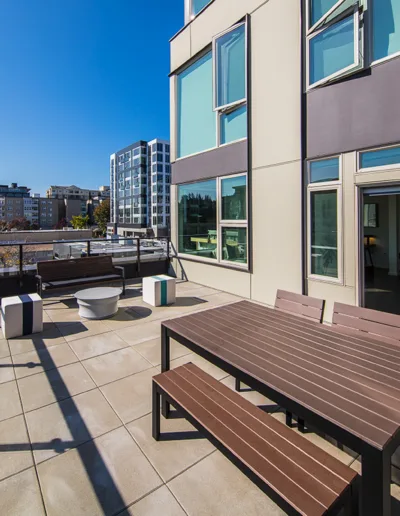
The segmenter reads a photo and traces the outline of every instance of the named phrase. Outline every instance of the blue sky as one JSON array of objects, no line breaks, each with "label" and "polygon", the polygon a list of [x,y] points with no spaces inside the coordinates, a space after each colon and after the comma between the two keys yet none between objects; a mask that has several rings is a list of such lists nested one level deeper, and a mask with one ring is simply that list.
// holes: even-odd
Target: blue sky
[{"label": "blue sky", "polygon": [[183,0],[0,0],[1,32],[0,39],[0,185],[14,182],[31,187],[33,192],[44,194],[50,184],[75,184],[92,189],[109,182],[109,154],[139,139],[169,138],[169,38],[183,26]]}]

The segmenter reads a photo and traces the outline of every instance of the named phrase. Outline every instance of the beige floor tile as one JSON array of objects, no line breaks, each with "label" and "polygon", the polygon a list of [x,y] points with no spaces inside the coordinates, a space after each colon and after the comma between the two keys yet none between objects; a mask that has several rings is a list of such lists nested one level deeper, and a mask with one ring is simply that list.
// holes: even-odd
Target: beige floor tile
[{"label": "beige floor tile", "polygon": [[[0,358],[4,358],[5,357],[10,356],[10,352],[7,340],[3,338],[3,339],[0,340]],[[0,328],[0,333],[2,336],[2,331]]]},{"label": "beige floor tile", "polygon": [[96,383],[98,385],[103,385],[150,368],[151,368],[151,364],[138,353],[131,348],[133,347],[129,347],[117,351],[89,359],[83,362],[82,362],[84,366]]},{"label": "beige floor tile", "polygon": [[160,485],[161,481],[125,428],[120,428],[63,455],[45,462],[37,467],[48,516],[69,516],[73,515],[86,516],[94,516],[108,514],[115,514],[156,488]]},{"label": "beige floor tile", "polygon": [[131,345],[135,345],[145,341],[154,339],[158,337],[160,339],[161,331],[161,325],[160,321],[155,321],[153,322],[148,322],[139,324],[131,327],[116,331],[117,335],[123,339],[127,344]]},{"label": "beige floor tile", "polygon": [[24,411],[30,411],[52,403],[87,391],[96,387],[93,381],[80,363],[75,363],[18,380],[18,383]]},{"label": "beige floor tile", "polygon": [[215,306],[213,307],[218,306],[242,300],[243,299],[239,297],[232,294],[223,292],[218,292],[220,293],[210,295],[208,296],[204,296],[204,299],[208,301],[210,305]]},{"label": "beige floor tile", "polygon": [[99,390],[96,389],[48,406],[27,413],[26,418],[31,442],[49,443],[52,448],[33,451],[36,464],[58,454],[63,446],[63,442],[56,446],[51,442],[56,439],[66,442],[65,448],[73,448],[85,442],[120,426],[120,421]]},{"label": "beige floor tile", "polygon": [[13,355],[19,354],[55,346],[60,344],[64,344],[65,340],[56,326],[52,328],[39,333],[8,340],[12,356]]},{"label": "beige floor tile", "polygon": [[181,365],[191,362],[195,364],[216,379],[220,380],[228,376],[226,372],[204,359],[198,355],[192,353],[171,361],[170,367],[173,369]]},{"label": "beige floor tile", "polygon": [[209,287],[198,287],[196,288],[184,288],[186,289],[177,288],[177,297],[198,297],[207,296],[219,293],[221,292],[219,291]]},{"label": "beige floor tile", "polygon": [[0,421],[16,416],[22,413],[22,409],[21,405],[16,381],[11,381],[11,382],[0,384]]},{"label": "beige floor tile", "polygon": [[[248,389],[246,385],[242,383],[241,385],[241,389],[245,389],[239,393],[246,399],[251,402],[255,405],[260,406],[267,406],[271,408],[270,412],[275,412],[279,407],[271,400],[259,393],[253,390]],[[231,376],[226,377],[220,382],[229,387],[233,390],[235,390],[235,379]]]},{"label": "beige floor tile", "polygon": [[53,322],[58,326],[62,326],[71,324],[75,324],[81,321],[81,318],[79,314],[78,308],[65,308],[63,309],[47,310],[47,314]]},{"label": "beige floor tile", "polygon": [[20,354],[13,356],[13,361],[15,369],[15,374],[17,379],[29,376],[72,363],[79,361],[67,343],[66,343],[44,349]]},{"label": "beige floor tile", "polygon": [[23,416],[21,415],[10,419],[0,422],[0,481],[8,476],[13,475],[23,470],[33,466],[33,458]]},{"label": "beige floor tile", "polygon": [[127,423],[143,416],[151,412],[152,388],[152,377],[158,373],[157,368],[151,368],[101,387],[101,390],[110,404],[123,422]]},{"label": "beige floor tile", "polygon": [[107,325],[105,321],[93,321],[81,320],[83,321],[74,324],[59,326],[60,330],[66,341],[69,342],[76,340],[90,337],[111,331],[111,328]]},{"label": "beige floor tile", "polygon": [[0,384],[14,380],[15,378],[13,365],[11,357],[5,357],[0,359]]},{"label": "beige floor tile", "polygon": [[130,507],[119,516],[185,516],[186,514],[166,486],[161,487]]},{"label": "beige floor tile", "polygon": [[[151,424],[152,420],[151,414],[132,422],[127,427],[137,443],[163,479],[167,481],[195,463],[213,451],[214,447],[208,440],[201,438],[190,438],[196,430],[189,422],[182,418],[171,418],[167,420],[161,417],[161,432],[167,433],[169,440],[165,440],[155,441],[152,436]],[[190,432],[188,435],[189,438],[185,438],[185,432]]]},{"label": "beige floor tile", "polygon": [[[358,454],[352,451],[347,448],[342,449],[337,446],[337,442],[334,440],[327,437],[325,438],[311,431],[306,431],[302,436],[331,455],[347,465],[350,465]],[[282,410],[271,415],[275,418],[284,424],[285,424],[285,414]],[[292,429],[297,432],[298,432],[297,428],[295,427]]]},{"label": "beige floor tile", "polygon": [[114,351],[128,346],[128,344],[114,332],[108,332],[106,333],[73,341],[69,344],[80,360],[83,360]]},{"label": "beige floor tile", "polygon": [[36,474],[33,467],[16,475],[10,477],[0,482],[0,513],[4,516],[45,516],[42,500]]},{"label": "beige floor tile", "polygon": [[[157,337],[157,339],[146,341],[140,344],[133,346],[133,349],[138,352],[147,360],[153,365],[156,366],[161,364],[161,339]],[[170,348],[171,360],[173,360],[192,353],[189,349],[175,341],[176,340],[171,339],[170,344]]]},{"label": "beige floor tile", "polygon": [[282,516],[286,514],[227,459],[217,451],[169,482],[168,486],[188,514],[193,515],[245,516]]}]

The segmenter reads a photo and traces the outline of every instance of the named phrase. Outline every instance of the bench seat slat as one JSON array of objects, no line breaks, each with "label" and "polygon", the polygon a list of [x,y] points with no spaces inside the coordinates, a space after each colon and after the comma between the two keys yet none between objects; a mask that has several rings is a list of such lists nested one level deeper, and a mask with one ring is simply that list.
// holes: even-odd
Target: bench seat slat
[{"label": "bench seat slat", "polygon": [[188,364],[154,377],[154,381],[181,406],[197,420],[228,449],[286,501],[302,514],[313,515],[324,514],[355,478],[357,474],[264,412],[259,409],[224,385],[218,382],[192,364]]}]

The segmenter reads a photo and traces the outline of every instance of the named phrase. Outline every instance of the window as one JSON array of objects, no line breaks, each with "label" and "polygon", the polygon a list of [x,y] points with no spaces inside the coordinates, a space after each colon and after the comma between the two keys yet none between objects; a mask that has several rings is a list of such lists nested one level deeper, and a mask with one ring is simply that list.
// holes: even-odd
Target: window
[{"label": "window", "polygon": [[360,153],[359,158],[359,168],[362,169],[389,168],[394,168],[392,167],[400,168],[400,146],[387,148],[369,151]]},{"label": "window", "polygon": [[373,35],[372,53],[374,61],[383,59],[389,56],[400,52],[400,2],[397,0],[372,0],[372,13]]},{"label": "window", "polygon": [[229,143],[237,140],[242,139],[247,137],[247,106],[243,106],[228,113],[222,113],[220,120],[221,140],[221,144]]},{"label": "window", "polygon": [[169,144],[165,144],[165,151],[166,153],[170,153],[170,146]]},{"label": "window", "polygon": [[152,157],[152,163],[155,163],[157,160],[157,154],[153,154]]},{"label": "window", "polygon": [[165,165],[165,172],[168,174],[170,174],[170,165],[166,164],[168,165]]},{"label": "window", "polygon": [[216,143],[216,120],[213,108],[212,77],[213,73],[212,66],[212,52],[209,52],[198,60],[177,76],[177,158],[197,153],[215,147]]},{"label": "window", "polygon": [[162,153],[158,153],[157,156],[157,161],[159,162],[163,162],[163,158],[164,158]]},{"label": "window", "polygon": [[161,164],[157,164],[157,172],[161,172],[162,174],[163,170],[163,165]]},{"label": "window", "polygon": [[359,0],[309,0],[309,26],[307,44],[308,60],[307,58],[308,69],[307,78],[309,87],[314,87],[335,78],[341,77],[358,70],[363,66],[362,44],[363,38],[363,24],[360,25]]},{"label": "window", "polygon": [[153,174],[155,172],[157,172],[157,166],[158,165],[154,164],[152,166],[152,170]]},{"label": "window", "polygon": [[163,151],[163,144],[161,143],[157,143],[157,151],[162,153]]},{"label": "window", "polygon": [[134,156],[138,156],[140,153],[140,148],[138,148],[140,147],[136,148],[133,150],[133,154]]},{"label": "window", "polygon": [[340,254],[341,244],[341,200],[340,161],[338,157],[308,163],[309,182],[308,191],[309,251],[308,270],[309,276],[330,281],[341,281],[341,258]]},{"label": "window", "polygon": [[[238,265],[246,265],[248,261],[247,244],[247,182],[246,175],[241,175],[178,186],[178,252],[222,262],[232,262]],[[169,214],[169,209],[165,211]]]}]

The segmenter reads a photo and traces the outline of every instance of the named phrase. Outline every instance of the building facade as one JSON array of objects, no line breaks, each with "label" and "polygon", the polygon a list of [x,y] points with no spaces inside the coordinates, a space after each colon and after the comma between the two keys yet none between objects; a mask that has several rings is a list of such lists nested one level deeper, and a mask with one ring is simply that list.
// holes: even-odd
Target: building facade
[{"label": "building facade", "polygon": [[108,198],[110,195],[110,187],[106,186],[100,186],[98,190],[83,189],[74,185],[69,186],[65,186],[53,185],[46,191],[46,197],[56,199],[63,199],[80,200],[85,201],[93,197],[103,197]]},{"label": "building facade", "polygon": [[179,256],[178,272],[183,266],[188,279],[273,305],[277,289],[281,288],[326,299],[325,319],[330,321],[334,301],[400,313],[400,288],[398,284],[400,248],[400,108],[397,83],[400,71],[400,3],[396,0],[343,0],[290,2],[286,0],[211,0],[185,0],[185,27],[171,39],[171,152],[172,182],[171,193],[172,239]]},{"label": "building facade", "polygon": [[157,139],[148,142],[141,140],[115,153],[110,156],[110,182],[111,186],[110,203],[111,219],[108,231],[124,236],[145,235],[150,228],[156,235],[167,234],[170,221],[170,151],[169,142]]},{"label": "building facade", "polygon": [[0,185],[0,197],[20,197],[24,198],[30,196],[30,189],[25,186],[20,186],[19,187],[17,183],[11,183],[11,185],[10,186],[6,185]]}]

